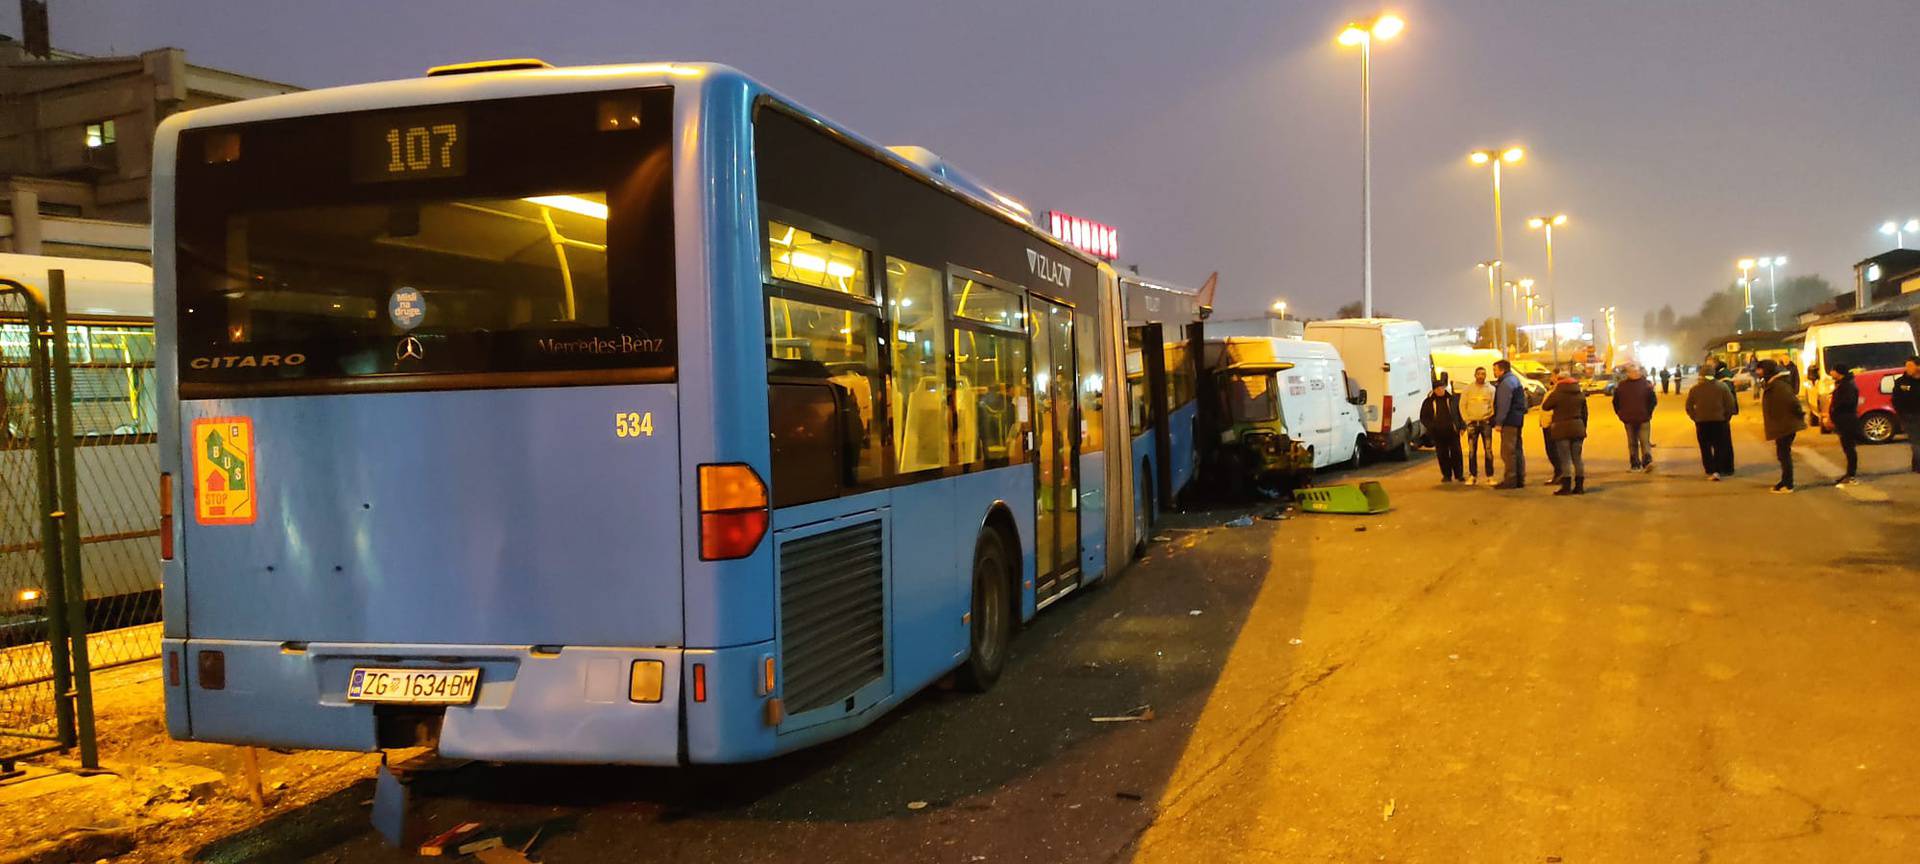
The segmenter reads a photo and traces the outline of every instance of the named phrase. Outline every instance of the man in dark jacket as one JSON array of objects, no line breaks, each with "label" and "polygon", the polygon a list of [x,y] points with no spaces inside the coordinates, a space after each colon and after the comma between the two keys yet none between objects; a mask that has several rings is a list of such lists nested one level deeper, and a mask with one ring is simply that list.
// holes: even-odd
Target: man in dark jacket
[{"label": "man in dark jacket", "polygon": [[1861,439],[1861,419],[1859,415],[1859,394],[1852,370],[1843,366],[1830,366],[1827,370],[1834,382],[1828,405],[1827,420],[1837,436],[1846,461],[1845,474],[1835,483],[1836,487],[1857,484],[1858,446]]},{"label": "man in dark jacket", "polygon": [[[1659,372],[1661,384],[1660,394],[1664,394],[1668,393],[1672,380],[1672,370],[1667,368],[1662,368]],[[1636,366],[1629,369],[1630,376],[1633,370],[1639,368]],[[1616,399],[1616,412],[1617,410],[1617,397]]]},{"label": "man in dark jacket", "polygon": [[1459,397],[1449,392],[1449,381],[1444,372],[1421,406],[1420,420],[1434,448],[1444,484],[1465,479],[1461,448],[1461,432],[1465,425],[1459,411]]},{"label": "man in dark jacket", "polygon": [[1496,373],[1494,422],[1497,428],[1500,444],[1503,479],[1495,488],[1508,489],[1524,487],[1524,450],[1522,437],[1528,405],[1524,387],[1508,361],[1504,359],[1495,362],[1494,367]]},{"label": "man in dark jacket", "polygon": [[1771,358],[1759,362],[1756,368],[1765,384],[1760,388],[1764,437],[1775,444],[1776,456],[1781,468],[1780,479],[1771,490],[1778,495],[1794,492],[1794,470],[1792,460],[1792,446],[1797,433],[1806,426],[1798,395],[1792,384],[1791,375],[1785,371]]},{"label": "man in dark jacket", "polygon": [[[1612,401],[1614,411],[1625,427],[1629,453],[1630,470],[1651,470],[1652,465],[1650,431],[1650,425],[1657,399],[1650,380],[1637,364],[1628,366],[1627,378],[1616,385]],[[1671,373],[1664,370],[1662,393]]]},{"label": "man in dark jacket", "polygon": [[1920,474],[1920,354],[1907,359],[1904,365],[1904,373],[1894,380],[1892,396],[1892,405],[1908,438],[1911,450],[1911,471]]},{"label": "man in dark jacket", "polygon": [[1688,392],[1685,405],[1686,414],[1696,423],[1696,437],[1699,445],[1703,467],[1709,480],[1716,481],[1734,474],[1734,453],[1729,421],[1738,411],[1738,401],[1731,390],[1710,373],[1702,375]]}]

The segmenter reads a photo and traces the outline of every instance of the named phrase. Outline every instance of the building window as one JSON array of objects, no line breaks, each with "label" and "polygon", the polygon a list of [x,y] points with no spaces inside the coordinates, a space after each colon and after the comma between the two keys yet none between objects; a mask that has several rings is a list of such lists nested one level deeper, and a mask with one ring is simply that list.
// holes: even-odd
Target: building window
[{"label": "building window", "polygon": [[105,120],[98,122],[87,124],[85,131],[85,144],[88,149],[98,149],[114,145],[117,140],[117,135],[114,120]]}]

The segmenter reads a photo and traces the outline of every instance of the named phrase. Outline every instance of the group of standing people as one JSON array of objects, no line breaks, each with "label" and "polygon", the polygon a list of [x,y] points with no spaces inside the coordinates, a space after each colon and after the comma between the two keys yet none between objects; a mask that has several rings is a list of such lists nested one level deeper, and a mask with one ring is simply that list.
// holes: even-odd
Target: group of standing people
[{"label": "group of standing people", "polygon": [[[1526,471],[1523,437],[1529,402],[1523,382],[1506,360],[1494,362],[1495,380],[1489,381],[1486,367],[1474,369],[1474,381],[1455,394],[1446,375],[1442,375],[1421,407],[1421,420],[1436,450],[1444,484],[1462,480],[1471,485],[1486,481],[1499,490],[1525,487]],[[1559,375],[1539,408],[1542,434],[1553,472],[1550,482],[1557,495],[1578,495],[1586,493],[1584,447],[1589,421],[1588,400],[1577,379],[1565,374]],[[1651,379],[1637,366],[1629,366],[1627,379],[1617,386],[1612,400],[1615,413],[1627,430],[1631,470],[1651,471],[1652,463],[1650,428],[1656,397]],[[1502,472],[1496,484],[1494,477],[1494,443],[1497,437]],[[1466,435],[1467,447],[1462,460],[1461,433]]]}]

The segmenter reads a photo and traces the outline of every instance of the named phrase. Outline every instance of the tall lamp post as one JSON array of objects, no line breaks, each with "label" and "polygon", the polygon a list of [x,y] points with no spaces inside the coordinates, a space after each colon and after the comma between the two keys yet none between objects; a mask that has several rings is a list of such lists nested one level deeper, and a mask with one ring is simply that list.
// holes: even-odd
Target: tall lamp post
[{"label": "tall lamp post", "polygon": [[1495,308],[1493,319],[1495,335],[1492,345],[1505,357],[1505,330],[1502,324],[1503,312],[1496,275],[1503,263],[1498,259],[1491,259],[1477,263],[1478,267],[1486,270],[1488,275],[1489,296]]},{"label": "tall lamp post", "polygon": [[1338,36],[1339,43],[1346,46],[1359,46],[1361,54],[1361,94],[1363,145],[1361,202],[1362,246],[1363,317],[1371,318],[1373,314],[1372,298],[1371,227],[1370,215],[1371,157],[1371,123],[1370,116],[1371,94],[1370,74],[1371,64],[1371,45],[1374,39],[1390,40],[1405,28],[1404,20],[1392,14],[1383,14],[1366,21],[1350,22]]},{"label": "tall lamp post", "polygon": [[1280,320],[1286,320],[1287,303],[1282,300],[1276,300],[1270,307]]},{"label": "tall lamp post", "polygon": [[1770,330],[1778,330],[1777,313],[1777,267],[1787,264],[1787,256],[1773,256],[1758,258],[1757,265],[1768,270],[1769,280],[1769,314]]},{"label": "tall lamp post", "polygon": [[1535,280],[1529,277],[1525,277],[1517,280],[1518,292],[1514,299],[1516,312],[1521,311],[1524,303],[1525,315],[1525,324],[1532,325],[1532,306],[1531,302]]},{"label": "tall lamp post", "polygon": [[[1470,162],[1475,165],[1490,165],[1492,178],[1493,210],[1496,246],[1492,280],[1498,285],[1503,267],[1504,251],[1501,187],[1501,164],[1516,164],[1524,158],[1525,152],[1521,146],[1510,146],[1503,150],[1483,149],[1469,153]],[[1505,312],[1503,304],[1498,317],[1504,340],[1505,322]]]},{"label": "tall lamp post", "polygon": [[[1529,230],[1543,230],[1545,238],[1548,297],[1549,307],[1556,307],[1557,291],[1554,273],[1553,242],[1553,231],[1555,227],[1561,227],[1567,224],[1568,218],[1565,213],[1558,213],[1551,216],[1536,216],[1529,219],[1528,226]],[[1550,320],[1553,326],[1550,340],[1553,344],[1553,356],[1555,367],[1559,366],[1560,361],[1559,342],[1557,330],[1557,311]]]},{"label": "tall lamp post", "polygon": [[1745,309],[1748,320],[1746,330],[1751,331],[1755,329],[1754,323],[1751,284],[1751,271],[1757,262],[1751,258],[1742,258],[1735,264],[1742,272],[1742,283],[1745,300]]},{"label": "tall lamp post", "polygon": [[1903,223],[1897,223],[1891,220],[1882,224],[1879,229],[1880,233],[1887,236],[1892,236],[1896,238],[1896,248],[1904,249],[1904,233],[1920,233],[1920,219],[1910,218]]}]

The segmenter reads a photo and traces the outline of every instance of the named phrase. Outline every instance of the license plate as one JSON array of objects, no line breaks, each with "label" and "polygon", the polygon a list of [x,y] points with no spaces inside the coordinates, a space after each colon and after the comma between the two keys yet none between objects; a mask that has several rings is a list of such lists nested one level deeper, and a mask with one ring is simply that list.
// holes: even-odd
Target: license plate
[{"label": "license plate", "polygon": [[348,701],[365,702],[419,704],[467,704],[474,700],[477,688],[478,669],[418,669],[361,667],[353,669],[347,690]]}]

